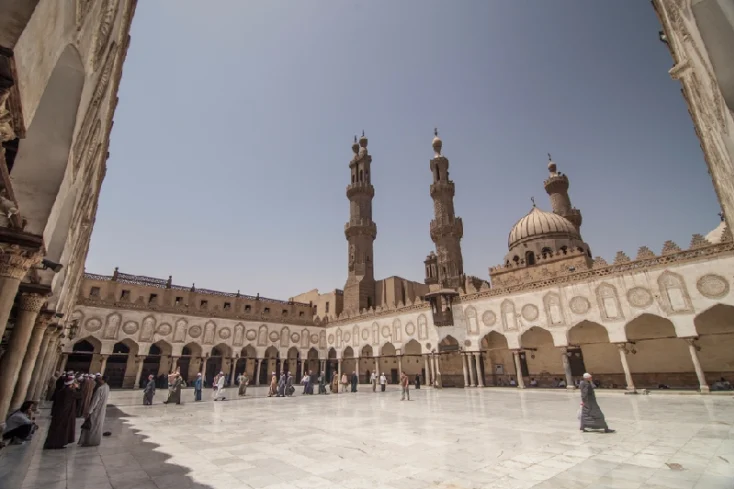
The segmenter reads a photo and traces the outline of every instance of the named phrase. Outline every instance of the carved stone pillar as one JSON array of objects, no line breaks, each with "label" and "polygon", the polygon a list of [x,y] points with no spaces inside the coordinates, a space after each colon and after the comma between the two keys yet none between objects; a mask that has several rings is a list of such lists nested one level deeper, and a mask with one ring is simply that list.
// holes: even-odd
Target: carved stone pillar
[{"label": "carved stone pillar", "polygon": [[359,362],[360,358],[358,356],[355,360],[355,372],[357,376],[358,382],[356,383],[360,384],[359,379],[360,374],[359,369]]},{"label": "carved stone pillar", "polygon": [[566,381],[566,389],[574,389],[575,386],[571,369],[570,364],[567,353],[567,348],[562,347],[560,348],[561,354],[562,362],[564,369]]},{"label": "carved stone pillar", "polygon": [[342,368],[342,359],[339,359],[338,362],[338,384],[340,384],[341,386]]},{"label": "carved stone pillar", "polygon": [[105,354],[101,354],[100,357],[101,364],[100,365],[100,369],[99,373],[104,376],[106,368],[108,357],[109,359],[109,355]]},{"label": "carved stone pillar", "polygon": [[255,374],[254,385],[257,386],[259,385],[260,371],[262,361],[263,360],[255,358]]},{"label": "carved stone pillar", "polygon": [[466,352],[466,358],[468,362],[468,368],[471,385],[471,387],[477,387],[477,380],[475,372],[475,364],[473,352]]},{"label": "carved stone pillar", "polygon": [[378,378],[378,382],[379,384],[380,368],[380,359],[379,355],[374,357],[375,361],[375,372]]},{"label": "carved stone pillar", "polygon": [[440,355],[438,354],[434,354],[434,358],[435,366],[434,364],[435,372],[435,386],[438,388],[442,388],[442,375],[440,369]]},{"label": "carved stone pillar", "polygon": [[401,375],[403,371],[402,366],[402,355],[398,355],[397,357],[398,365],[398,370]]},{"label": "carved stone pillar", "polygon": [[615,345],[619,348],[620,358],[624,373],[627,386],[626,389],[632,392],[636,391],[626,357],[627,352],[626,349],[626,343],[619,343]]},{"label": "carved stone pillar", "polygon": [[136,356],[135,362],[136,364],[136,373],[135,380],[133,385],[133,389],[140,388],[140,383],[144,362],[145,357],[141,356]]},{"label": "carved stone pillar", "polygon": [[5,353],[0,360],[0,416],[0,420],[5,420],[9,409],[14,390],[23,361],[24,356],[39,312],[46,300],[44,295],[32,293],[21,293],[17,319]]},{"label": "carved stone pillar", "polygon": [[524,379],[522,373],[521,361],[520,356],[520,351],[516,349],[513,353],[514,360],[516,372],[517,382],[517,387],[523,389],[525,388]]},{"label": "carved stone pillar", "polygon": [[478,387],[484,387],[484,382],[481,365],[482,360],[481,357],[481,352],[474,352],[473,355],[475,360],[475,364],[476,372],[478,383]]},{"label": "carved stone pillar", "polygon": [[203,387],[206,381],[206,373],[207,357],[202,357],[201,362],[202,367],[201,371],[202,377],[202,387]]},{"label": "carved stone pillar", "polygon": [[[0,243],[0,339],[3,336],[18,290],[21,279],[23,278],[31,267],[41,261],[43,255],[39,252],[32,252],[15,245],[9,245],[5,243]],[[7,376],[4,370],[2,376]]]},{"label": "carved stone pillar", "polygon": [[464,382],[464,388],[472,386],[469,379],[469,375],[467,365],[468,359],[466,354],[465,353],[461,353]]},{"label": "carved stone pillar", "polygon": [[60,335],[63,329],[59,326],[55,329],[49,329],[51,332],[50,337],[42,362],[42,368],[40,376],[38,377],[33,385],[32,400],[38,402],[43,394],[44,387],[48,380],[54,366],[57,350],[57,343]]},{"label": "carved stone pillar", "polygon": [[39,378],[43,378],[43,374],[45,370],[46,363],[46,353],[49,345],[57,330],[57,326],[55,325],[46,328],[33,369],[32,375],[26,393],[26,399],[31,400],[36,400],[35,391]]},{"label": "carved stone pillar", "polygon": [[[425,367],[424,366],[425,372],[424,385],[433,385],[432,378],[432,374],[429,359],[429,355],[423,355],[424,357]],[[466,370],[465,372],[465,386],[466,384]]]},{"label": "carved stone pillar", "polygon": [[61,362],[58,369],[59,371],[63,372],[65,371],[69,355],[68,353],[62,353],[61,356]]},{"label": "carved stone pillar", "polygon": [[32,377],[42,343],[48,327],[52,319],[52,313],[48,312],[44,312],[37,315],[34,326],[23,357],[22,364],[19,372],[11,402],[11,408],[19,408],[25,400]]},{"label": "carved stone pillar", "polygon": [[686,343],[687,342],[694,367],[700,386],[700,393],[709,393],[710,389],[705,378],[705,375],[700,363],[697,352],[698,348],[695,343],[696,338],[685,338]]}]

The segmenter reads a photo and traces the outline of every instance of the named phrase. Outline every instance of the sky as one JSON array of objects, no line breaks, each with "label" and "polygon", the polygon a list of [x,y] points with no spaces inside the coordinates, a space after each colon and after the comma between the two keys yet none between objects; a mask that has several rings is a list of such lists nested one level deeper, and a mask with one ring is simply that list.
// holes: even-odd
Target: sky
[{"label": "sky", "polygon": [[347,243],[342,229],[350,211],[346,194],[353,137],[364,130],[372,157],[373,215],[378,231],[374,249],[375,277],[401,276],[418,282],[424,280],[424,258],[434,248],[428,229],[434,212],[429,193],[433,130],[437,126],[456,187],[455,208],[464,223],[463,252],[465,272],[488,280],[488,267],[502,263],[511,226],[531,209],[531,196],[543,210],[552,210],[542,184],[547,175],[547,152],[570,179],[570,201],[583,213],[582,235],[594,254],[611,262],[619,249],[633,258],[643,244],[659,254],[666,239],[687,248],[693,233],[707,233],[719,224],[719,207],[679,84],[670,78],[671,55],[658,38],[660,27],[650,2],[529,1],[351,0],[282,1],[278,0],[165,0],[138,2],[111,137],[110,156],[85,271],[110,275],[115,267],[126,273],[168,278],[177,284],[284,299],[317,287],[322,293],[344,286],[347,275]]}]

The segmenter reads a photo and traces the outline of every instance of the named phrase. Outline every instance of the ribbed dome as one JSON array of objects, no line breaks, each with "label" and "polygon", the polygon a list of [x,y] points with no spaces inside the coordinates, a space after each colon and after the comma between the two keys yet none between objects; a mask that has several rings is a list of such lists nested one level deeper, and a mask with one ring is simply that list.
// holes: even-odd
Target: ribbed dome
[{"label": "ribbed dome", "polygon": [[545,237],[552,238],[560,236],[570,238],[581,239],[579,233],[570,221],[554,213],[543,211],[534,206],[531,211],[517,222],[509,234],[508,243],[509,249],[519,242],[531,238],[538,238]]},{"label": "ribbed dome", "polygon": [[727,226],[727,224],[723,219],[719,225],[705,236],[706,240],[713,244],[717,244],[721,242],[725,231]]}]

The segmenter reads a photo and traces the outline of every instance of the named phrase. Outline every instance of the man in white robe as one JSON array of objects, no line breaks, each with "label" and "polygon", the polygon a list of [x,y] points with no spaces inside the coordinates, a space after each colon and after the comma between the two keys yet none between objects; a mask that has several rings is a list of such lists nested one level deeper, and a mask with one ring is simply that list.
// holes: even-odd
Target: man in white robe
[{"label": "man in white robe", "polygon": [[83,424],[81,434],[79,441],[79,446],[96,446],[100,445],[106,413],[106,408],[110,390],[108,385],[104,376],[100,376],[95,379],[98,385],[93,395],[89,410],[89,414],[84,423],[89,425],[89,429],[85,429]]},{"label": "man in white robe", "polygon": [[217,380],[214,401],[221,400],[226,400],[225,393],[225,383],[226,379],[224,373],[220,372]]}]

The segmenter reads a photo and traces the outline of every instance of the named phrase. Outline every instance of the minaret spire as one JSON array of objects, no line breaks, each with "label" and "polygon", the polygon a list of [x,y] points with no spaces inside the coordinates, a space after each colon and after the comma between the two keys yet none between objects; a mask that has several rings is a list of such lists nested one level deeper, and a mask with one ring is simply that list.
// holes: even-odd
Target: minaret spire
[{"label": "minaret spire", "polygon": [[568,194],[569,180],[565,174],[558,172],[556,164],[552,161],[550,153],[548,153],[549,161],[548,166],[549,174],[549,178],[545,180],[544,187],[550,198],[553,212],[565,218],[569,221],[579,230],[582,223],[582,218],[581,211],[573,207]]}]

